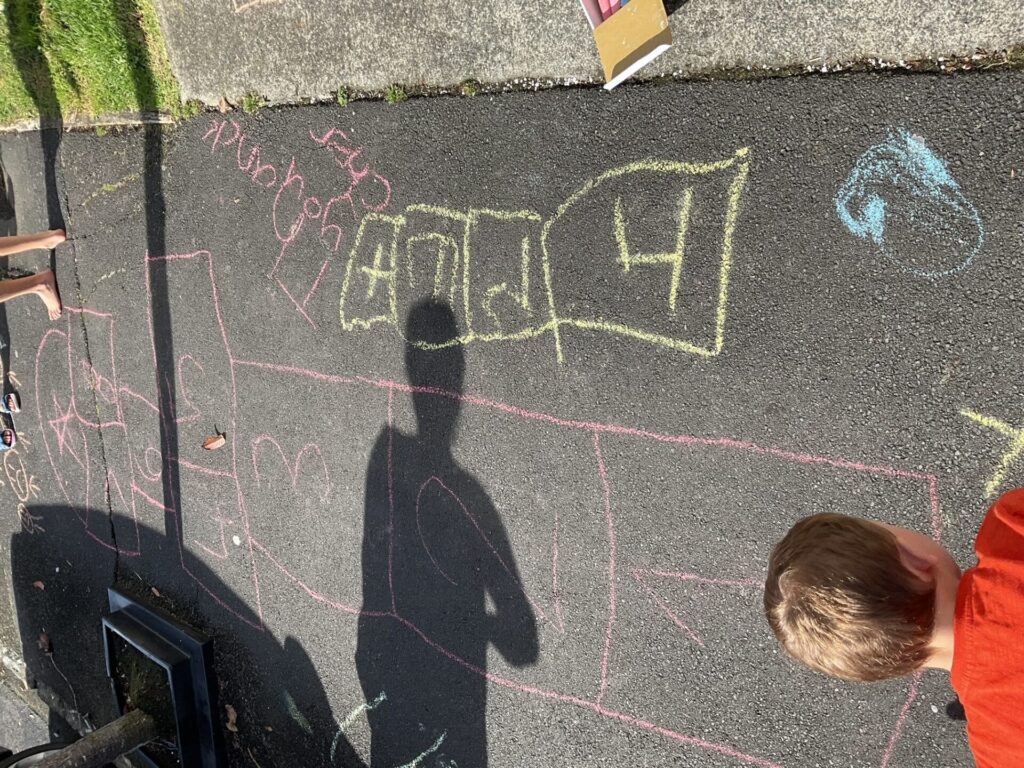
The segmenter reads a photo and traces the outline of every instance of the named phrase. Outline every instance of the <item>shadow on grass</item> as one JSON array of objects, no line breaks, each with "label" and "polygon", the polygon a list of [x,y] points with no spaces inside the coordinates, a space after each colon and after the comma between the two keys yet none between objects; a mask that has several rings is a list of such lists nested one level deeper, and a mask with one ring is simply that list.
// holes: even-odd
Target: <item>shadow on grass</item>
[{"label": "shadow on grass", "polygon": [[40,118],[40,137],[44,159],[44,181],[46,197],[48,228],[64,228],[56,170],[57,158],[63,127],[63,118],[54,82],[43,46],[42,0],[8,0],[4,4],[5,19],[7,23],[12,54],[25,87],[33,101]]}]

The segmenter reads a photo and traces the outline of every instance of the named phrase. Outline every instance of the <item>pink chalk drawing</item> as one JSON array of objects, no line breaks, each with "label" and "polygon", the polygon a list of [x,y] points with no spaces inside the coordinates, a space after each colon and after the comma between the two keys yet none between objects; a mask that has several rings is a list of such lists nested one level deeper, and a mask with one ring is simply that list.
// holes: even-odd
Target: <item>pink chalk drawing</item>
[{"label": "pink chalk drawing", "polygon": [[417,530],[424,550],[437,571],[448,581],[454,585],[458,584],[438,562],[428,544],[421,525],[420,515],[421,501],[425,491],[434,487],[451,498],[471,524],[479,536],[505,573],[512,579],[518,589],[542,619],[551,623],[559,633],[565,634],[564,623],[561,614],[561,600],[557,590],[557,565],[553,570],[553,587],[552,592],[556,606],[554,619],[550,618],[537,602],[528,592],[520,579],[515,576],[512,570],[499,553],[479,524],[476,518],[463,502],[461,498],[436,476],[431,476],[421,485],[416,499],[415,516]]},{"label": "pink chalk drawing", "polygon": [[215,503],[215,511],[212,517],[214,521],[218,523],[220,531],[220,551],[215,551],[199,540],[193,539],[193,543],[211,556],[219,560],[225,560],[229,557],[229,553],[225,536],[225,527],[234,523],[234,521],[220,515],[220,505]]},{"label": "pink chalk drawing", "polygon": [[[217,466],[205,458],[167,457],[179,466],[184,492],[169,508],[159,500],[160,453],[143,438],[128,439],[125,410],[139,409],[157,424],[155,396],[138,393],[121,384],[117,371],[113,315],[79,307],[66,307],[65,327],[48,330],[39,344],[36,359],[35,399],[48,460],[64,496],[72,507],[97,504],[101,488],[135,525],[135,535],[117,543],[122,554],[145,557],[139,549],[138,522],[168,513],[179,543],[182,568],[225,612],[259,631],[265,631],[260,572],[276,572],[314,603],[341,616],[391,621],[406,628],[436,653],[496,686],[585,711],[690,749],[701,750],[761,768],[783,768],[779,762],[726,744],[692,735],[617,709],[607,703],[615,693],[616,622],[620,601],[627,599],[618,582],[620,571],[639,585],[638,600],[647,597],[682,634],[700,647],[706,643],[649,585],[654,578],[732,590],[757,590],[761,582],[750,578],[726,578],[620,562],[619,531],[622,522],[613,502],[613,484],[605,456],[605,442],[619,438],[688,447],[725,449],[770,460],[868,476],[896,478],[924,486],[933,536],[939,540],[941,515],[936,474],[800,452],[727,437],[668,434],[626,426],[565,418],[473,394],[411,385],[390,379],[329,373],[296,366],[236,356],[228,337],[211,255],[207,250],[184,254],[146,257],[148,294],[150,265],[158,260],[195,290],[206,279],[210,290],[211,321],[222,344],[230,384],[225,424],[230,437]],[[591,694],[568,693],[476,667],[432,637],[400,611],[393,574],[396,554],[393,535],[387,542],[390,609],[371,611],[325,593],[329,588],[298,575],[303,562],[289,562],[276,547],[253,534],[252,504],[274,462],[279,462],[291,487],[312,481],[319,499],[327,499],[333,485],[323,449],[326,439],[304,444],[292,457],[268,434],[248,436],[240,432],[238,378],[252,375],[296,378],[339,390],[339,399],[379,401],[380,419],[386,433],[389,530],[394,532],[396,516],[420,511],[395,508],[395,476],[402,468],[395,465],[395,395],[427,395],[459,401],[463,406],[583,437],[584,449],[608,539],[601,566],[606,575],[592,586],[603,600],[604,614],[587,640],[595,646]],[[82,414],[97,412],[81,390],[81,360],[73,329],[85,315],[105,338],[111,367],[89,377],[104,394],[103,419],[92,421]],[[540,618],[561,635],[578,628],[582,618],[563,605],[561,586],[560,519],[555,515],[548,591],[554,608],[546,612],[520,579],[516,582]],[[206,540],[181,534],[198,513],[186,490],[192,481],[223,483],[234,510],[216,508],[212,514],[213,532]],[[226,587],[247,595],[258,617],[256,621],[188,570],[183,541],[193,542],[212,562]],[[512,572],[479,526],[473,513],[439,476],[424,478],[417,499],[427,492],[450,495],[455,510],[478,532],[505,572]],[[186,404],[200,403],[200,394],[185,385],[184,370],[201,371],[220,363],[186,350],[178,359],[179,396]],[[881,759],[881,768],[888,768],[920,686],[917,677],[910,684]],[[90,446],[103,433],[109,468],[101,483],[95,476],[99,462]],[[114,546],[92,521],[84,520],[86,534],[103,547]],[[251,461],[257,488],[244,487],[238,462]],[[240,524],[239,545],[227,546],[226,527]],[[451,579],[424,539],[424,548],[442,575]],[[181,419],[193,419],[198,409],[193,405]],[[52,372],[66,370],[66,379],[55,381]]]},{"label": "pink chalk drawing", "polygon": [[[64,330],[50,329],[43,337],[37,349],[35,375],[36,406],[43,442],[59,488],[69,505],[87,509],[104,508],[108,498],[113,509],[123,512],[135,522],[133,531],[125,531],[124,546],[117,547],[123,556],[139,556],[139,536],[133,508],[126,503],[123,491],[124,484],[104,469],[98,450],[91,447],[91,439],[98,445],[101,428],[110,441],[109,458],[116,462],[119,454],[130,462],[119,398],[115,396],[114,412],[108,421],[90,421],[82,413],[100,413],[95,404],[96,387],[92,383],[101,379],[110,383],[105,391],[118,392],[116,367],[103,377],[72,347],[73,321],[88,315],[107,337],[110,360],[114,366],[114,323],[112,314],[67,306],[64,318]],[[78,513],[87,535],[105,548],[115,548],[109,540],[109,521],[91,521],[88,514]],[[55,382],[40,375],[45,361],[56,361],[52,367],[66,370],[66,382]],[[89,370],[89,379],[84,385],[79,373]],[[128,544],[134,537],[134,546]]]},{"label": "pink chalk drawing", "polygon": [[262,481],[259,469],[259,458],[262,446],[269,445],[276,451],[290,477],[292,489],[295,489],[298,483],[300,468],[304,457],[307,453],[315,456],[322,471],[323,486],[320,496],[320,501],[325,501],[330,494],[331,488],[330,475],[320,447],[313,443],[307,444],[300,449],[293,463],[289,462],[283,450],[274,438],[268,435],[261,435],[252,442],[251,456],[254,473],[259,487],[262,487]]},{"label": "pink chalk drawing", "polygon": [[[251,142],[236,120],[216,118],[202,139],[211,145],[211,156],[231,146],[235,146],[235,164],[255,188],[265,191],[275,190],[270,217],[279,247],[278,254],[267,276],[279,287],[301,317],[313,327],[317,327],[309,312],[309,305],[316,295],[329,269],[332,257],[358,227],[364,213],[384,211],[391,203],[391,182],[360,159],[366,149],[354,145],[345,131],[332,127],[320,137],[310,130],[309,139],[330,154],[336,167],[342,171],[341,179],[330,178],[325,195],[307,194],[305,176],[299,171],[294,155],[282,175],[275,164],[261,162],[262,147]],[[310,252],[324,252],[324,257],[312,272],[305,266]],[[289,253],[300,252],[304,258],[288,258]],[[307,235],[305,239],[299,240],[304,231]]]},{"label": "pink chalk drawing", "polygon": [[635,581],[672,623],[676,625],[685,636],[701,647],[706,647],[703,638],[686,624],[649,583],[651,576],[660,577],[724,587],[732,587],[744,589],[763,589],[763,582],[750,579],[733,579],[735,580],[705,578],[693,573],[668,572],[654,569],[647,571],[637,568],[632,568],[631,574]]}]

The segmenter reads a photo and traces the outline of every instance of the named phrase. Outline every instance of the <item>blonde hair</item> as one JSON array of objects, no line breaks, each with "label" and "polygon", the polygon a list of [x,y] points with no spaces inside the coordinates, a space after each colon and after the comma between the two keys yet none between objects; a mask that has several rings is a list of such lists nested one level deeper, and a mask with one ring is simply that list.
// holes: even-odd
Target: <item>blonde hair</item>
[{"label": "blonde hair", "polygon": [[876,681],[905,676],[919,669],[929,656],[934,619],[934,587],[920,580],[903,565],[895,535],[880,525],[861,519],[825,512],[805,518],[796,523],[771,552],[764,596],[764,610],[773,632],[789,655],[818,671],[851,681]]}]

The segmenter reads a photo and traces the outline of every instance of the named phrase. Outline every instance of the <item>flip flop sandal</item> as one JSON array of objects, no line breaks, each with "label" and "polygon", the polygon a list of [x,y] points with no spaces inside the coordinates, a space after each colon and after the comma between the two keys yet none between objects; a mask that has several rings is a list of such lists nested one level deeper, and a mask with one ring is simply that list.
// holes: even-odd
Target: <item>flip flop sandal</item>
[{"label": "flip flop sandal", "polygon": [[20,397],[17,392],[12,392],[5,395],[0,400],[0,413],[11,415],[12,414],[20,413],[21,407]]},{"label": "flip flop sandal", "polygon": [[[12,429],[3,429],[0,433],[0,453],[7,451],[14,447],[17,443],[17,433]],[[9,443],[8,440],[8,434],[9,436]]]}]

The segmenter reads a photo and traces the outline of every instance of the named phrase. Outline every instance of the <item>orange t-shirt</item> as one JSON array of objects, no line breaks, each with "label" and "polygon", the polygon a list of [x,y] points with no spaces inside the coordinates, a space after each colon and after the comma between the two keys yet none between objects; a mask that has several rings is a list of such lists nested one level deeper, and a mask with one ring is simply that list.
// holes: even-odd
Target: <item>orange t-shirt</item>
[{"label": "orange t-shirt", "polygon": [[1024,488],[1002,495],[990,509],[979,531],[975,546],[978,564],[964,573],[958,588],[954,627],[954,653],[950,679],[965,710],[969,742],[978,768],[1019,768],[1024,765]]}]

